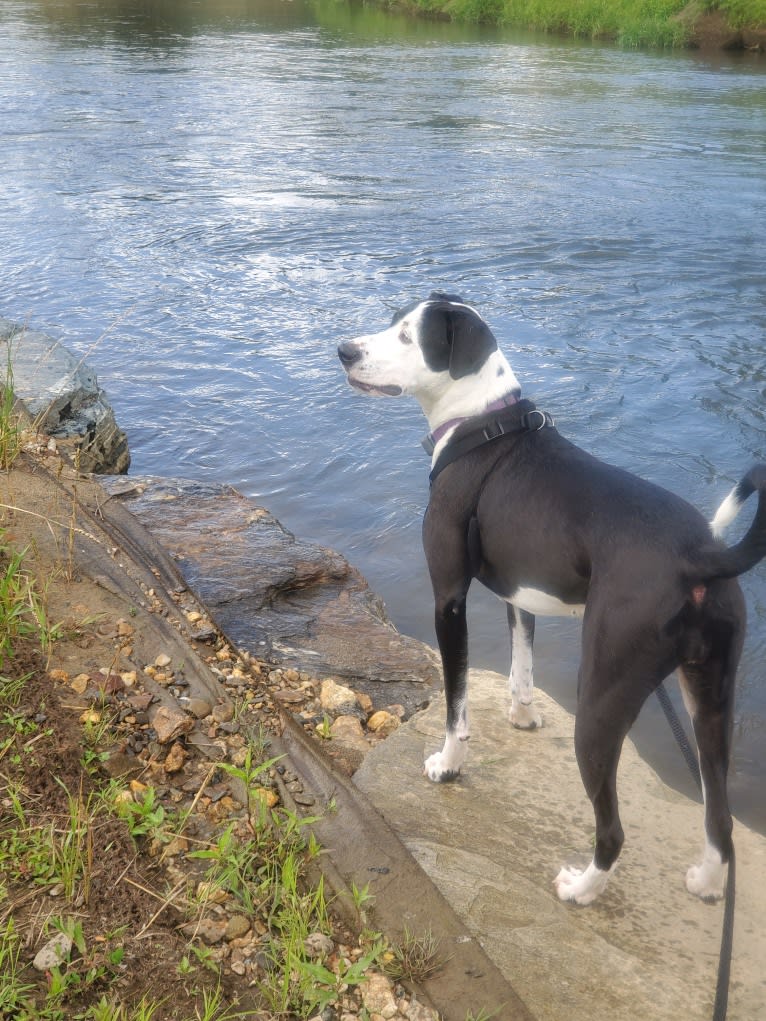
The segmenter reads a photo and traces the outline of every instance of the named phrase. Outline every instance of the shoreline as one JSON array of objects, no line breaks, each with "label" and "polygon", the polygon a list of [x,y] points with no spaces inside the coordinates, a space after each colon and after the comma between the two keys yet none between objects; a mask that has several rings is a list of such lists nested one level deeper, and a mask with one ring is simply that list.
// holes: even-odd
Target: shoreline
[{"label": "shoreline", "polygon": [[766,24],[738,26],[729,24],[722,9],[705,10],[699,0],[693,0],[668,20],[668,36],[670,41],[663,42],[641,37],[621,39],[620,30],[591,32],[571,30],[563,21],[567,13],[561,13],[559,25],[550,25],[521,18],[515,18],[502,8],[502,3],[491,5],[482,13],[480,0],[468,0],[460,5],[448,0],[378,0],[380,6],[410,16],[423,19],[474,23],[539,32],[546,37],[609,43],[628,49],[688,51],[708,55],[727,53],[760,56],[766,54]]}]

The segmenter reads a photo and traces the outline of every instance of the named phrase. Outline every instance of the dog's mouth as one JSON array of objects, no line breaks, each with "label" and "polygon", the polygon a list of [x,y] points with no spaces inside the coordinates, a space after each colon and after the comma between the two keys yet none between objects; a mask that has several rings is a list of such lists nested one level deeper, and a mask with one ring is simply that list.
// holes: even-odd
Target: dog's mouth
[{"label": "dog's mouth", "polygon": [[376,396],[388,396],[395,397],[400,396],[403,392],[401,387],[394,385],[375,386],[353,379],[349,375],[349,382],[351,386],[369,395]]}]

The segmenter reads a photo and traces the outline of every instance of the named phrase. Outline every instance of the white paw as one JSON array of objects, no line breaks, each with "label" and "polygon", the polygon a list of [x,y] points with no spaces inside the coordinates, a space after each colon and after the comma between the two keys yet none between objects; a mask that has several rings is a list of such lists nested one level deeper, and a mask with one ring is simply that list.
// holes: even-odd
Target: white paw
[{"label": "white paw", "polygon": [[611,870],[601,870],[591,863],[585,871],[575,868],[562,868],[554,880],[554,884],[559,899],[563,901],[573,901],[581,905],[591,904],[606,888]]},{"label": "white paw", "polygon": [[543,726],[541,715],[535,710],[533,705],[526,705],[518,703],[511,707],[509,714],[510,723],[517,729],[534,730]]},{"label": "white paw", "polygon": [[433,754],[426,759],[424,765],[424,773],[431,780],[435,782],[446,782],[454,779],[459,775],[462,764],[462,760],[458,761],[457,757],[453,755],[448,755],[442,751]]},{"label": "white paw", "polygon": [[726,870],[724,865],[704,861],[701,865],[689,867],[686,877],[686,889],[692,894],[706,901],[713,901],[721,899],[724,894],[724,882]]}]

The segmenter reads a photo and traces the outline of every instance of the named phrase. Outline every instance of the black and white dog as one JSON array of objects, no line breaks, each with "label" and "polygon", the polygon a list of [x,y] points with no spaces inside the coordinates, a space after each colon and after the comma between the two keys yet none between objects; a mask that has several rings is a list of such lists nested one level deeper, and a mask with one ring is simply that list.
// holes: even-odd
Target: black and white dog
[{"label": "black and white dog", "polygon": [[[615,785],[621,746],[644,701],[666,676],[677,669],[697,742],[705,799],[705,852],[701,863],[687,870],[686,888],[705,900],[722,897],[732,842],[726,784],[730,750],[736,669],[743,642],[746,610],[736,576],[752,568],[766,553],[766,465],[753,468],[724,501],[710,526],[691,504],[665,490],[598,460],[561,437],[549,416],[521,397],[519,384],[485,320],[457,296],[435,293],[396,314],[389,329],[339,344],[338,353],[352,386],[370,395],[414,395],[428,419],[433,453],[431,494],[423,526],[424,546],[434,591],[436,632],[443,665],[447,710],[446,737],[442,750],[426,758],[425,773],[434,782],[454,779],[465,762],[468,742],[466,597],[472,579],[476,578],[506,602],[511,636],[510,721],[517,728],[534,729],[542,723],[533,703],[532,646],[535,614],[584,617],[575,734],[577,762],[596,817],[595,853],[585,872],[564,867],[554,881],[560,899],[589,904],[603,891],[623,845]],[[727,549],[714,537],[755,490],[759,495],[756,517],[742,541]]]}]

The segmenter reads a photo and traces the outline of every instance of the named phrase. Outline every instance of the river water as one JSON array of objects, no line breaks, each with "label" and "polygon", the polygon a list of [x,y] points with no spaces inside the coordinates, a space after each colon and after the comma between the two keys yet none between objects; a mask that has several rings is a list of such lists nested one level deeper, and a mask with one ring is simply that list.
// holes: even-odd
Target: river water
[{"label": "river water", "polygon": [[[420,523],[427,496],[427,461],[418,443],[426,425],[414,403],[365,399],[347,389],[334,354],[337,341],[386,325],[392,309],[437,287],[464,295],[488,318],[524,388],[576,443],[681,493],[710,515],[742,471],[766,452],[766,337],[764,235],[766,220],[766,63],[747,57],[622,52],[614,48],[486,29],[414,21],[334,0],[226,0],[174,3],[5,0],[0,5],[0,135],[2,142],[0,229],[0,314],[52,333],[92,362],[130,439],[134,471],[231,483],[263,503],[297,534],[343,551],[383,596],[398,628],[432,643],[430,589],[420,548]],[[742,665],[731,790],[739,815],[766,830],[766,568],[745,578],[751,626]],[[538,622],[537,680],[566,706],[574,707],[579,625],[552,620]],[[472,662],[507,670],[504,607],[478,591],[471,603]],[[652,702],[634,731],[641,748],[673,784],[692,789],[663,720]]]}]

